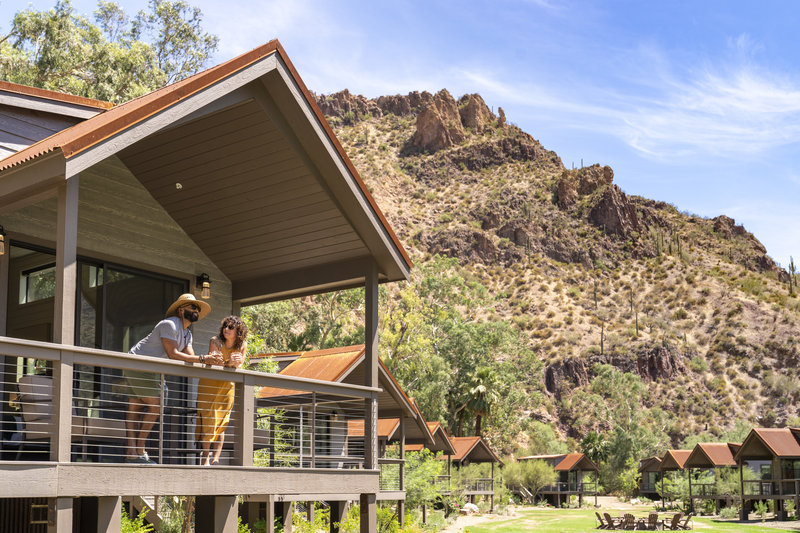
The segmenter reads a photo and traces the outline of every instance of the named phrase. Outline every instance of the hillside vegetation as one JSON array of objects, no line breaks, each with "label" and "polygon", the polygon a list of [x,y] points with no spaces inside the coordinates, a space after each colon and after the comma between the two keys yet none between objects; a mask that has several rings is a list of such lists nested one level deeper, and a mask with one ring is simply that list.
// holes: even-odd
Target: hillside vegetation
[{"label": "hillside vegetation", "polygon": [[[756,238],[723,214],[711,220],[682,212],[670,204],[626,194],[613,183],[613,168],[597,165],[567,170],[557,155],[507,120],[501,108],[495,115],[478,95],[465,95],[457,101],[445,89],[434,95],[425,92],[369,99],[344,92],[316,97],[346,150],[415,263],[412,281],[382,288],[381,355],[430,420],[441,420],[454,433],[482,433],[503,452],[547,453],[582,449],[617,469],[631,468],[638,458],[699,439],[739,439],[745,427],[798,424],[800,389],[797,329],[800,307],[791,275],[777,267]],[[359,296],[342,294],[272,305],[269,318],[255,308],[249,312],[267,328],[284,315],[290,338],[264,340],[264,346],[279,349],[321,347],[361,338],[357,320]],[[350,299],[350,312],[336,302]],[[323,339],[312,332],[328,330]]]}]

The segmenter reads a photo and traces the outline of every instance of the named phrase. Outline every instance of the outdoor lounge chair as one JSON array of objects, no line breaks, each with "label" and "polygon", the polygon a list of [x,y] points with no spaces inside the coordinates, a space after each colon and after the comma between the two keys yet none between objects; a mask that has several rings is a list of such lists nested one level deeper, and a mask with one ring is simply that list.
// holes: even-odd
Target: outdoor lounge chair
[{"label": "outdoor lounge chair", "polygon": [[650,512],[648,516],[647,521],[643,526],[648,530],[654,530],[658,529],[659,522],[658,517],[658,512]]},{"label": "outdoor lounge chair", "polygon": [[691,522],[691,513],[688,513],[678,525],[678,529],[685,530],[689,530],[693,529],[693,525]]},{"label": "outdoor lounge chair", "polygon": [[[33,375],[23,375],[18,382],[18,402],[21,410],[23,426],[20,444],[17,453],[16,461],[26,458],[31,451],[30,445],[34,445],[39,452],[37,456],[44,456],[49,450],[50,440],[52,432],[52,378],[47,376]],[[82,417],[72,415],[72,441],[81,441],[83,436],[85,421]]]},{"label": "outdoor lounge chair", "polygon": [[637,524],[634,515],[630,513],[625,513],[623,517],[622,525],[621,529],[628,530],[632,530],[636,529]]},{"label": "outdoor lounge chair", "polygon": [[663,530],[680,530],[680,521],[682,517],[682,513],[676,513],[669,521],[665,519],[663,523]]},{"label": "outdoor lounge chair", "polygon": [[607,529],[612,529],[610,530],[618,529],[620,525],[620,523],[610,516],[610,514],[606,512],[602,515],[606,518]]},{"label": "outdoor lounge chair", "polygon": [[597,526],[597,529],[609,529],[609,525],[605,522],[604,518],[600,515],[600,513],[596,511],[595,513],[598,521],[599,522],[599,526]]}]

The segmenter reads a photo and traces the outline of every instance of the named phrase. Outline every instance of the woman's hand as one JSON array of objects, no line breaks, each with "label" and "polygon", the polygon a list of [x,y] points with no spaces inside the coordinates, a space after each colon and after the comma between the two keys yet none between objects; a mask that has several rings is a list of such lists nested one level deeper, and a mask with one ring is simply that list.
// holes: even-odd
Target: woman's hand
[{"label": "woman's hand", "polygon": [[223,364],[222,355],[218,352],[212,352],[204,357],[204,364],[211,365],[219,365]]},{"label": "woman's hand", "polygon": [[240,367],[243,363],[244,361],[244,357],[242,353],[240,352],[233,352],[232,354],[231,352],[231,357],[230,361],[231,365],[232,366],[236,368]]}]

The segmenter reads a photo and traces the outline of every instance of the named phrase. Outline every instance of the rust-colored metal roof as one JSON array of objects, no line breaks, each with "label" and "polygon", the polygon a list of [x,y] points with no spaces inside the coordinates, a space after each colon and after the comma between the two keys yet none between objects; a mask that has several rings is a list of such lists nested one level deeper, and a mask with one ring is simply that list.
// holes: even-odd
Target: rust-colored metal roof
[{"label": "rust-colored metal roof", "polygon": [[734,459],[735,452],[740,448],[741,444],[737,443],[698,443],[692,451],[684,464],[684,468],[712,468],[737,465]]},{"label": "rust-colored metal roof", "polygon": [[111,108],[106,111],[44,139],[18,152],[0,160],[0,172],[53,152],[60,152],[66,160],[103,141],[112,137],[239,71],[250,65],[275,53],[280,56],[300,90],[309,108],[313,111],[326,134],[405,262],[411,268],[412,262],[348,156],[278,40],[276,39],[228,61],[148,94]]},{"label": "rust-colored metal roof", "polygon": [[651,457],[640,460],[638,472],[649,471],[656,471],[660,469],[661,462],[661,458],[656,456]]},{"label": "rust-colored metal roof", "polygon": [[[399,418],[395,418],[391,419],[378,419],[377,433],[378,437],[388,440],[392,439],[399,428],[400,422]],[[364,438],[364,420],[356,420],[347,420],[347,435],[351,438]]]},{"label": "rust-colored metal roof", "polygon": [[[328,381],[337,382],[350,371],[355,364],[364,356],[365,345],[358,345],[305,352],[301,352],[300,356],[279,373],[283,375]],[[301,393],[296,391],[271,387],[263,387],[257,394],[257,398],[270,398]]]},{"label": "rust-colored metal roof", "polygon": [[569,471],[573,470],[590,471],[598,471],[598,468],[589,457],[582,453],[569,453],[567,454],[537,455],[519,457],[518,461],[535,460],[541,460],[546,461],[553,465],[554,470],[559,471]]},{"label": "rust-colored metal roof", "polygon": [[50,100],[102,110],[106,110],[114,107],[114,103],[74,95],[70,94],[38,88],[0,80],[0,91],[3,91]]},{"label": "rust-colored metal roof", "polygon": [[466,437],[448,437],[455,451],[450,460],[461,463],[467,460],[473,462],[495,462],[502,463],[498,456],[493,452],[482,438],[478,436],[470,436]]},{"label": "rust-colored metal roof", "polygon": [[679,470],[684,468],[685,463],[692,451],[693,450],[668,450],[662,459],[661,463],[660,470]]},{"label": "rust-colored metal roof", "polygon": [[800,458],[800,428],[754,428],[743,442],[739,453],[735,454],[737,459],[747,459],[754,440],[760,441],[774,457],[787,458]]}]

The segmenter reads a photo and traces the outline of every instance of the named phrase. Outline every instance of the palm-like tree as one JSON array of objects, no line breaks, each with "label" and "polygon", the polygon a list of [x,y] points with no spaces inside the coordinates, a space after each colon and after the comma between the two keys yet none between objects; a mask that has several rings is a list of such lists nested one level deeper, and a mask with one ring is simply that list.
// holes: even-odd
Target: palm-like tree
[{"label": "palm-like tree", "polygon": [[479,367],[470,377],[468,390],[469,396],[465,406],[476,416],[475,431],[476,436],[481,436],[481,429],[482,419],[490,414],[492,405],[500,398],[499,388],[500,382],[496,373],[492,367]]}]

